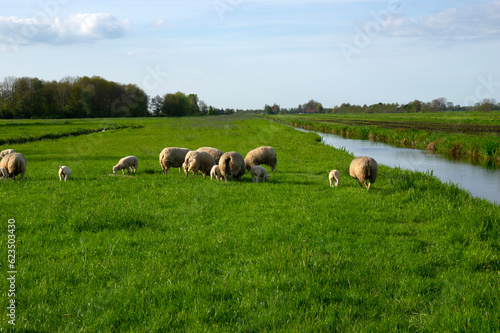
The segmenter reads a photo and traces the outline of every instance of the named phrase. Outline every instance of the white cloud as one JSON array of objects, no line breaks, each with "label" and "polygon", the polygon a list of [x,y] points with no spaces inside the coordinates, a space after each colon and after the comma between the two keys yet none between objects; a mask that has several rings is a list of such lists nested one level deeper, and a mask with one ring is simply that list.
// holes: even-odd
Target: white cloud
[{"label": "white cloud", "polygon": [[126,33],[130,24],[128,20],[118,21],[113,15],[106,13],[95,13],[91,14],[85,13],[68,16],[70,17],[66,19],[61,19],[57,17],[52,18],[40,16],[24,19],[13,16],[7,17],[0,17],[0,43],[6,44],[27,45],[38,43],[55,44],[64,44],[87,43],[105,39],[111,39],[123,37]]},{"label": "white cloud", "polygon": [[389,21],[384,30],[391,35],[397,37],[419,37],[432,39],[453,40],[471,40],[494,37],[500,36],[500,1],[493,1],[493,2],[461,8],[452,8],[444,10],[431,14],[411,19],[409,18],[400,18]]}]

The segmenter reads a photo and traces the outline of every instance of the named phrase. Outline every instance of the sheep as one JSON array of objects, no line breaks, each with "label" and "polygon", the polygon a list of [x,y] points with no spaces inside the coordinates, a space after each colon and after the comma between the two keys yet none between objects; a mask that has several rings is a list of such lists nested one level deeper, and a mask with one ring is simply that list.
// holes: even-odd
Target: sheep
[{"label": "sheep", "polygon": [[272,175],[267,175],[267,170],[263,167],[256,165],[251,168],[251,172],[252,182],[257,183],[259,182],[259,177],[261,177],[263,181],[263,182],[267,182],[271,176]]},{"label": "sheep", "polygon": [[68,180],[71,174],[71,171],[69,167],[65,166],[61,166],[59,167],[59,171],[58,173],[60,181],[62,181],[63,178],[66,182]]},{"label": "sheep", "polygon": [[9,175],[8,176],[7,170],[3,167],[1,168],[0,169],[0,177],[4,179],[4,181],[6,181]]},{"label": "sheep", "polygon": [[220,159],[220,158],[224,152],[218,149],[210,147],[200,147],[202,148],[198,148],[197,151],[204,151],[208,153],[213,156],[214,159],[216,164],[218,164]]},{"label": "sheep", "polygon": [[227,183],[229,177],[231,179],[236,178],[239,182],[242,176],[246,173],[246,168],[245,161],[241,154],[234,151],[230,151],[232,152],[227,152],[222,155],[219,162],[219,166],[222,177],[224,177]]},{"label": "sheep", "polygon": [[276,153],[273,147],[267,146],[262,146],[248,152],[245,158],[246,169],[250,171],[253,166],[263,164],[271,166],[271,172],[273,172],[277,164],[277,158]]},{"label": "sheep", "polygon": [[329,174],[329,178],[330,186],[333,187],[337,187],[340,179],[340,172],[337,170],[332,170]]},{"label": "sheep", "polygon": [[6,150],[2,150],[0,153],[0,160],[5,156],[9,154],[15,153],[15,150],[13,149],[4,149]]},{"label": "sheep", "polygon": [[163,171],[163,174],[167,175],[169,168],[174,167],[179,168],[179,173],[181,172],[181,168],[185,160],[185,156],[190,150],[186,148],[168,147],[163,149],[159,156],[159,161]]},{"label": "sheep", "polygon": [[27,163],[25,158],[23,154],[19,153],[14,153],[4,156],[0,161],[0,168],[5,169],[1,171],[4,177],[7,175],[11,177],[14,181],[17,175],[21,173],[21,181],[23,177],[26,170]]},{"label": "sheep", "polygon": [[122,174],[124,174],[124,170],[127,169],[128,174],[129,173],[131,168],[134,173],[137,171],[138,163],[138,158],[135,156],[128,156],[121,159],[120,159],[117,165],[113,167],[113,174],[116,174],[117,171],[122,170]]},{"label": "sheep", "polygon": [[194,178],[199,170],[203,175],[204,180],[206,175],[210,174],[211,170],[215,163],[213,156],[207,152],[201,151],[191,151],[186,154],[185,161],[183,165],[184,171],[186,175],[187,180],[190,170],[193,174]]},{"label": "sheep", "polygon": [[[356,158],[351,162],[349,170],[350,176],[358,180],[360,188],[361,187],[363,182],[369,191],[371,184],[375,182],[378,172],[378,167],[377,163],[373,158],[366,156],[361,156]],[[366,180],[369,180],[370,184],[367,184]]]},{"label": "sheep", "polygon": [[222,178],[222,176],[220,172],[220,168],[218,164],[217,164],[213,166],[210,173],[211,179],[212,179],[216,178],[219,182]]}]

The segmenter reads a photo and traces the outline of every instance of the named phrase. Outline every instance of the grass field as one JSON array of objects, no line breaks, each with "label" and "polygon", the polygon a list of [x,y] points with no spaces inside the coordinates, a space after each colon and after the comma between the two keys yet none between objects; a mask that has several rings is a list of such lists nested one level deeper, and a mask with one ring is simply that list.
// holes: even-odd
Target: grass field
[{"label": "grass field", "polygon": [[[430,175],[379,166],[379,176],[368,193],[347,175],[352,155],[320,143],[316,134],[300,132],[268,120],[250,117],[222,116],[197,118],[127,119],[128,127],[77,136],[0,146],[0,150],[12,147],[26,156],[28,164],[24,180],[0,182],[1,313],[0,328],[13,329],[6,314],[10,300],[7,255],[9,219],[15,220],[16,279],[15,284],[16,330],[29,332],[189,332],[212,331],[372,332],[403,331],[495,332],[500,330],[500,207],[473,197],[455,186],[443,184]],[[269,183],[252,183],[248,172],[241,181],[228,183],[184,175],[173,169],[163,176],[158,160],[159,151],[168,146],[190,147],[213,146],[225,151],[235,150],[243,154],[260,145],[272,145],[278,154],[278,165]],[[112,168],[121,157],[132,154],[140,158],[137,175],[112,175]],[[57,165],[68,165],[73,171],[69,182],[58,182]],[[328,172],[334,168],[342,172],[339,188],[329,188]],[[66,132],[83,124],[60,121]],[[43,122],[32,129],[44,133]]]},{"label": "grass field", "polygon": [[368,139],[408,148],[428,149],[436,153],[446,154],[454,158],[467,160],[477,164],[500,167],[500,111],[492,112],[460,112],[373,114],[321,114],[299,115],[286,115],[272,116],[271,118],[290,125],[343,136],[356,139]]}]

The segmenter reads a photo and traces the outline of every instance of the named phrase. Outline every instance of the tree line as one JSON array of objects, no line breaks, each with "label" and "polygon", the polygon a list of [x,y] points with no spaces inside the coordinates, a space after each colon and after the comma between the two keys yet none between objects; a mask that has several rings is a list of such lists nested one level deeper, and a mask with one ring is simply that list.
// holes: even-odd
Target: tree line
[{"label": "tree line", "polygon": [[167,116],[172,117],[206,115],[215,115],[239,113],[250,114],[325,113],[377,113],[463,111],[467,110],[488,111],[500,108],[494,99],[485,99],[473,106],[466,106],[454,105],[442,97],[429,102],[415,100],[406,104],[390,103],[381,103],[370,105],[352,105],[347,103],[331,108],[324,108],[321,103],[313,99],[295,108],[281,108],[276,102],[272,105],[266,104],[263,109],[247,110],[239,110],[210,107],[199,99],[196,94],[185,94],[181,92],[167,93],[163,97],[158,95],[150,99],[144,91],[135,84],[122,84],[106,80],[99,76],[87,77],[66,77],[58,81],[46,81],[36,78],[24,77],[18,78],[10,76],[0,82],[0,118],[6,119],[17,118],[83,118]]}]

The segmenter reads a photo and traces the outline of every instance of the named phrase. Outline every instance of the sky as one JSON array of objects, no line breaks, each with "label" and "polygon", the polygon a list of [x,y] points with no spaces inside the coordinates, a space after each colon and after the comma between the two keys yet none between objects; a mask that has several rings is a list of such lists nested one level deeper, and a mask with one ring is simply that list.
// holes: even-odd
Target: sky
[{"label": "sky", "polygon": [[416,99],[426,102],[442,97],[455,104],[472,105],[486,98],[500,100],[500,1],[474,0],[186,0],[145,0],[141,1],[115,0],[0,0],[0,81],[7,77],[36,77],[45,81],[58,80],[68,76],[99,76],[111,81],[137,84],[151,97],[179,91],[197,94],[200,100],[217,108],[262,109],[267,104],[291,109],[314,99],[327,108],[343,104],[407,103]]}]

